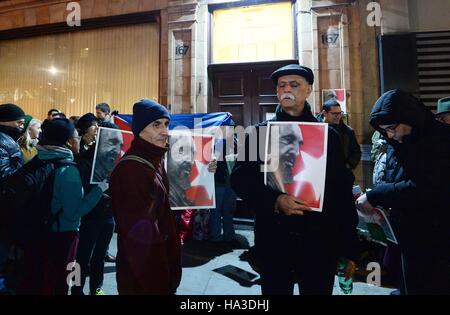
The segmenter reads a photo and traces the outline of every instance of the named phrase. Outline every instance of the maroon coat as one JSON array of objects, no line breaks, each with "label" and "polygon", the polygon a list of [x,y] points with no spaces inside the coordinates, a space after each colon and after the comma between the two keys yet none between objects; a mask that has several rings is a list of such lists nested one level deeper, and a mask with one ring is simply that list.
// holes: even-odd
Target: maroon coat
[{"label": "maroon coat", "polygon": [[110,188],[113,209],[118,226],[118,252],[116,265],[117,269],[116,275],[119,294],[174,294],[180,282],[181,276],[181,244],[176,232],[175,218],[169,204],[169,185],[162,158],[167,150],[136,137],[126,155],[136,155],[152,163],[157,170],[158,174],[147,165],[138,161],[128,160],[119,163],[111,175]]}]

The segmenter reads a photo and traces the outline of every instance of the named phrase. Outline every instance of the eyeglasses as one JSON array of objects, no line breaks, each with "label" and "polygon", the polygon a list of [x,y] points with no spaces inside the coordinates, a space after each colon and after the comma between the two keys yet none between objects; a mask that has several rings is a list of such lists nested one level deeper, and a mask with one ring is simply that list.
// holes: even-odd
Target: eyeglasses
[{"label": "eyeglasses", "polygon": [[342,111],[338,112],[329,112],[329,114],[334,115],[332,116],[337,117],[342,115],[345,113]]}]

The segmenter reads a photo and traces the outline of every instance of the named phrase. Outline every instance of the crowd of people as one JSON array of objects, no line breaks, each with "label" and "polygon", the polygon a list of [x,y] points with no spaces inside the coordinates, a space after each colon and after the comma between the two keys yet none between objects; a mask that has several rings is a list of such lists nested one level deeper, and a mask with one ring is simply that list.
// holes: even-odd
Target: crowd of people
[{"label": "crowd of people", "polygon": [[[264,152],[263,129],[269,121],[262,122],[251,129],[243,143],[233,146],[228,153],[224,142],[215,147],[221,158],[207,167],[210,172],[215,173],[216,209],[212,209],[209,222],[209,240],[218,243],[229,243],[235,240],[233,216],[238,196],[255,209],[255,251],[260,272],[262,294],[293,294],[296,283],[301,294],[332,294],[337,261],[345,261],[345,277],[354,277],[358,243],[358,212],[371,213],[376,205],[387,209],[396,234],[402,263],[401,294],[420,294],[449,293],[450,267],[450,233],[446,223],[450,219],[448,205],[450,169],[450,98],[440,99],[436,116],[411,94],[398,90],[385,92],[374,105],[370,117],[370,123],[376,131],[373,140],[375,168],[373,187],[355,201],[352,191],[355,179],[353,171],[361,160],[361,151],[354,132],[344,121],[340,103],[333,99],[325,101],[321,116],[314,117],[307,99],[311,95],[314,76],[310,68],[296,64],[291,64],[280,68],[271,74],[279,101],[272,122],[328,122],[325,190],[322,212],[313,211],[303,199],[294,196],[279,185],[265,185],[262,158],[250,159],[250,137],[258,138],[256,152]],[[91,185],[96,139],[99,127],[118,129],[112,121],[109,104],[101,103],[96,106],[96,112],[68,118],[57,109],[51,109],[43,122],[28,115],[16,104],[0,104],[0,181],[2,204],[0,217],[0,291],[21,294],[64,294],[82,295],[89,276],[89,294],[102,295],[104,261],[115,261],[118,294],[175,294],[182,274],[180,224],[184,213],[171,211],[171,204],[191,205],[184,192],[190,184],[184,166],[190,169],[194,155],[193,146],[184,153],[188,160],[170,161],[181,165],[177,178],[169,178],[163,162],[170,144],[174,145],[178,138],[169,136],[170,114],[164,106],[146,98],[133,104],[132,144],[107,179]],[[12,249],[19,250],[22,272],[16,284],[5,282],[4,273]],[[303,138],[297,127],[293,135],[298,145],[284,147],[286,157],[295,158]],[[75,261],[81,268],[81,281],[72,285],[66,281]],[[286,158],[279,177],[284,180],[292,180],[293,162]],[[116,259],[107,250],[115,229],[118,234],[118,251]],[[33,182],[33,190],[25,190]],[[283,132],[293,133],[286,127]]]},{"label": "crowd of people", "polygon": [[[98,185],[90,185],[90,177],[95,146],[95,138],[99,125],[117,129],[109,120],[109,107],[106,103],[97,105],[97,112],[101,111],[103,115],[90,113],[69,119],[57,109],[49,110],[47,118],[42,122],[24,113],[20,107],[14,104],[2,104],[0,108],[0,166],[2,209],[0,248],[0,291],[5,292],[14,292],[18,294],[68,294],[68,285],[66,278],[68,273],[67,266],[76,260],[81,266],[81,285],[71,287],[72,294],[82,294],[86,275],[90,277],[90,294],[102,295],[104,262],[115,262],[115,257],[108,253],[108,246],[114,230],[114,219],[107,190],[109,185],[104,181]],[[20,277],[13,283],[6,283],[4,276],[10,252],[20,253],[15,258],[15,267],[20,268]],[[27,184],[34,183],[36,187],[33,191],[18,183]],[[22,202],[18,203],[17,197],[22,198]]]}]

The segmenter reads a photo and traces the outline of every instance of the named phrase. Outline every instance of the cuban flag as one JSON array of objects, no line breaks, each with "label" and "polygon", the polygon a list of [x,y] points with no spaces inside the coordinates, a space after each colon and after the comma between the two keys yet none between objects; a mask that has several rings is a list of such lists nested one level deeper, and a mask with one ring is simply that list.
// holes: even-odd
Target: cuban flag
[{"label": "cuban flag", "polygon": [[[207,113],[185,114],[170,114],[171,119],[169,127],[169,131],[175,129],[178,127],[183,127],[191,130],[200,129],[205,129],[213,127],[234,126],[231,114],[227,112],[217,112],[213,113]],[[121,130],[131,131],[132,121],[132,115],[128,114],[119,114],[113,116],[113,121]]]},{"label": "cuban flag", "polygon": [[132,131],[131,127],[132,119],[132,115],[115,115],[113,116],[112,117],[113,123],[117,125],[119,128],[120,129],[126,131]]}]

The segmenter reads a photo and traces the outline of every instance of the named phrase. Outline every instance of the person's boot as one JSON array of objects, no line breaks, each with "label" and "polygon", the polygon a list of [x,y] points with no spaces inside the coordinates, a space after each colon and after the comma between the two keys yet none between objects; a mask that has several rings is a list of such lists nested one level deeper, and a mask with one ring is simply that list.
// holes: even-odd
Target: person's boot
[{"label": "person's boot", "polygon": [[105,260],[104,261],[108,263],[115,263],[116,261],[116,257],[107,252],[105,256]]}]

